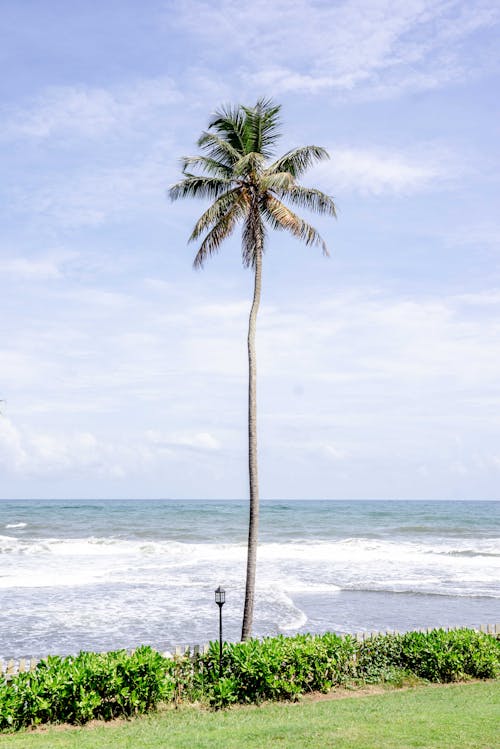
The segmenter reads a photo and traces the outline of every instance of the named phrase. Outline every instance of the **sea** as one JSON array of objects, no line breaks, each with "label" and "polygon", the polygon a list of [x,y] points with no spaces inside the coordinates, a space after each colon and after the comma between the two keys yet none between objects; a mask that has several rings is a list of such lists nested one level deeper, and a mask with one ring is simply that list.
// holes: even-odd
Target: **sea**
[{"label": "sea", "polygon": [[[248,505],[247,501],[113,500],[0,500],[0,658],[41,657],[50,654],[70,654],[85,650],[102,651],[148,644],[164,652],[179,646],[202,644],[218,638],[219,612],[213,593],[220,584],[227,591],[222,613],[224,640],[235,641],[240,638],[244,590]],[[256,637],[326,632],[349,633],[437,627],[470,626],[500,622],[500,502],[472,501],[279,501],[261,501],[254,630]]]}]

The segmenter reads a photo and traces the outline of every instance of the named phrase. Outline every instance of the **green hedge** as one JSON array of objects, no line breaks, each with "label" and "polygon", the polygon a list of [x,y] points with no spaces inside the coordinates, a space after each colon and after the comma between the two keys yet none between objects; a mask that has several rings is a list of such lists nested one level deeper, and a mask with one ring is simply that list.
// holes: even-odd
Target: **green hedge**
[{"label": "green hedge", "polygon": [[81,652],[77,657],[64,657],[52,656],[40,662],[34,672],[17,674],[11,681],[0,683],[0,726],[2,730],[13,729],[45,723],[84,723],[94,718],[107,720],[119,716],[129,716],[135,713],[143,713],[155,707],[159,701],[174,694],[174,681],[172,677],[172,663],[150,648],[142,647],[130,656],[125,650],[101,654]]},{"label": "green hedge", "polygon": [[294,699],[308,691],[328,691],[332,686],[354,682],[377,683],[389,681],[399,683],[408,676],[435,682],[447,682],[473,678],[497,678],[500,674],[500,641],[489,635],[466,629],[450,631],[439,629],[424,633],[390,634],[371,637],[361,642],[350,636],[340,637],[330,633],[317,636],[303,635],[269,638],[224,646],[224,679],[218,679],[218,645],[213,643],[209,652],[202,660],[204,680],[203,691],[217,707],[236,702],[256,702],[266,699]]},{"label": "green hedge", "polygon": [[253,703],[265,700],[291,700],[308,691],[327,691],[334,685],[364,682],[398,681],[409,676],[436,682],[446,682],[472,678],[498,678],[500,674],[500,642],[490,635],[463,629],[454,631],[434,630],[426,634],[415,632],[399,635],[378,635],[360,642],[351,636],[340,637],[335,634],[284,636],[233,644],[225,642],[223,650],[223,677],[219,678],[219,643],[211,643],[208,652],[192,660],[186,657],[169,659],[148,647],[141,647],[132,654],[122,650],[105,654],[81,653],[75,657],[51,657],[41,662],[33,672],[17,675],[10,682],[0,681],[0,730],[14,730],[33,725],[65,722],[81,724],[94,718],[107,719],[147,712],[162,702],[201,700],[219,708],[234,703]]},{"label": "green hedge", "polygon": [[224,645],[223,664],[224,679],[217,679],[219,653],[217,643],[212,643],[208,654],[201,659],[201,678],[205,677],[203,684],[204,691],[214,704],[227,704],[231,702],[256,702],[266,699],[294,699],[306,691],[327,691],[334,685],[342,683],[353,676],[352,666],[358,644],[353,637],[342,638],[334,634],[328,633],[320,636],[300,635],[293,637],[276,637]]}]

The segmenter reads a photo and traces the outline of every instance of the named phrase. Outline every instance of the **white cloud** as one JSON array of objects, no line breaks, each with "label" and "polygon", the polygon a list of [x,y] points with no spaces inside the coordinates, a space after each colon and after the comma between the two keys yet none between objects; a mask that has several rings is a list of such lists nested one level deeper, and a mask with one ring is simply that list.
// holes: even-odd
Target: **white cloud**
[{"label": "white cloud", "polygon": [[5,417],[0,417],[0,462],[8,473],[20,473],[24,475],[64,474],[71,471],[96,471],[100,474],[114,474],[117,465],[110,459],[112,450],[90,433],[74,431],[64,433],[36,431],[30,428],[21,428]]},{"label": "white cloud", "polygon": [[52,260],[42,259],[35,260],[26,258],[19,257],[8,260],[0,260],[0,273],[5,274],[29,278],[47,279],[60,278],[61,273],[57,263]]},{"label": "white cloud", "polygon": [[[484,454],[485,471],[498,471],[490,449],[499,428],[500,336],[496,297],[490,292],[474,295],[474,306],[463,295],[405,299],[366,289],[335,294],[331,299],[293,301],[284,312],[277,306],[263,306],[258,331],[260,433],[264,465],[278,466],[270,485],[291,487],[279,466],[280,454],[292,462],[301,460],[303,473],[342,469],[357,476],[369,460],[383,467],[396,449],[400,467],[414,461],[414,472],[430,483],[437,472],[458,476],[457,465],[465,464],[469,478],[477,475],[479,464],[474,456]],[[235,299],[209,304],[187,297],[178,289],[185,302],[183,315],[159,315],[146,299],[121,300],[88,293],[86,300],[103,301],[93,317],[80,320],[75,336],[72,307],[67,307],[67,319],[45,335],[39,329],[16,340],[6,397],[21,426],[0,416],[0,459],[6,472],[15,476],[80,477],[83,482],[91,477],[123,480],[131,476],[155,477],[175,466],[177,474],[194,450],[207,472],[222,470],[222,461],[245,460],[246,361],[244,348],[247,304]],[[456,435],[463,435],[463,443],[457,444]],[[96,318],[107,322],[95,327]]]},{"label": "white cloud", "polygon": [[92,138],[101,137],[107,134],[116,134],[132,126],[137,127],[142,122],[147,122],[154,112],[159,114],[161,110],[179,100],[180,95],[173,81],[167,77],[154,79],[134,81],[128,85],[107,89],[82,86],[50,87],[41,92],[38,97],[20,109],[6,112],[2,133],[2,138],[25,137],[41,139],[59,135]]},{"label": "white cloud", "polygon": [[14,336],[3,333],[3,340],[0,349],[0,366],[2,374],[2,386],[6,391],[12,388],[30,389],[32,387],[36,388],[41,380],[52,381],[54,376],[54,367],[50,360],[51,356],[46,356],[42,346],[36,341],[36,337],[26,336],[19,332]]},{"label": "white cloud", "polygon": [[59,251],[55,251],[48,254],[44,253],[37,257],[20,257],[22,256],[0,258],[0,273],[15,277],[34,280],[42,280],[59,279],[63,277],[66,265],[77,257],[77,253],[73,252]]},{"label": "white cloud", "polygon": [[350,454],[345,450],[340,448],[336,445],[332,444],[327,444],[322,446],[322,449],[325,455],[330,459],[334,461],[344,461]]},{"label": "white cloud", "polygon": [[454,297],[457,302],[473,306],[481,307],[500,306],[500,290],[486,290],[479,293],[471,293],[459,294]]},{"label": "white cloud", "polygon": [[450,466],[450,472],[459,476],[464,477],[468,475],[470,471],[469,467],[465,463],[458,461],[454,461]]},{"label": "white cloud", "polygon": [[496,24],[500,16],[498,4],[490,0],[468,4],[459,0],[408,0],[404,3],[395,3],[388,0],[351,0],[333,4],[300,0],[293,3],[277,0],[271,6],[263,0],[244,6],[231,0],[221,0],[214,4],[201,0],[184,6],[180,21],[190,32],[203,38],[216,47],[217,41],[224,39],[224,50],[242,57],[242,63],[237,67],[245,80],[259,89],[313,93],[329,90],[343,92],[358,91],[371,97],[390,96],[407,91],[434,88],[452,80],[462,80],[482,67],[489,68],[494,62],[486,56],[482,59],[463,57],[463,42],[473,34]]},{"label": "white cloud", "polygon": [[172,459],[181,458],[186,450],[202,453],[212,453],[220,450],[221,444],[210,432],[174,433],[170,435],[149,429],[144,435],[137,432],[130,433],[125,441],[117,434],[110,439],[90,432],[74,430],[41,431],[26,426],[17,428],[13,421],[0,415],[0,464],[7,473],[28,476],[61,476],[76,473],[116,478],[122,478],[137,472],[158,470],[166,458]]},{"label": "white cloud", "polygon": [[447,159],[416,158],[406,154],[397,152],[340,147],[334,146],[328,149],[332,159],[315,167],[311,179],[320,181],[326,185],[329,191],[337,194],[347,191],[354,191],[365,195],[369,194],[378,196],[386,193],[407,194],[435,187],[439,183],[453,176],[453,168]]},{"label": "white cloud", "polygon": [[[417,404],[432,418],[438,418],[449,425],[467,420],[480,428],[500,427],[500,417],[489,401],[499,399],[500,365],[500,328],[495,307],[484,307],[481,317],[471,315],[458,296],[439,299],[401,299],[378,295],[366,290],[364,294],[339,294],[330,301],[282,316],[276,310],[271,317],[261,316],[259,331],[259,371],[268,392],[276,392],[274,399],[266,405],[271,417],[284,425],[288,423],[284,405],[290,397],[288,388],[280,388],[279,383],[299,383],[311,392],[310,398],[305,400],[315,417],[305,414],[301,427],[305,435],[315,431],[314,423],[322,423],[323,406],[317,411],[321,399],[335,400],[334,413],[351,429],[355,422],[360,428],[358,439],[363,440],[363,426],[370,423],[372,411],[388,409],[382,419],[406,413],[409,429],[418,432],[413,411]],[[328,386],[333,389],[332,395],[327,393]]]},{"label": "white cloud", "polygon": [[[171,180],[172,157],[169,143],[152,148],[152,155],[135,164],[96,169],[84,167],[73,175],[69,182],[67,176],[57,175],[44,180],[41,184],[15,192],[11,204],[12,209],[24,213],[28,210],[49,222],[65,228],[95,227],[135,216],[146,215],[165,216],[168,208],[167,189]],[[381,149],[363,149],[333,144],[329,149],[331,160],[315,167],[308,176],[310,182],[317,180],[336,195],[340,192],[355,191],[362,194],[379,195],[386,193],[407,194],[429,189],[453,180],[459,172],[451,155],[439,152],[437,147],[427,146],[425,156]]]},{"label": "white cloud", "polygon": [[276,65],[271,67],[262,69],[254,73],[247,73],[244,77],[252,86],[267,91],[279,91],[281,95],[289,92],[311,94],[317,94],[328,89],[339,87],[344,88],[350,88],[354,86],[353,76],[333,76],[318,74],[303,73],[299,71],[295,71],[285,66]]},{"label": "white cloud", "polygon": [[27,455],[22,443],[22,439],[18,431],[10,420],[4,416],[0,414],[0,465],[12,467],[15,471],[21,469],[25,464],[27,460]]},{"label": "white cloud", "polygon": [[112,290],[88,287],[83,287],[62,292],[61,297],[73,301],[77,301],[83,305],[89,310],[95,311],[98,316],[102,315],[103,311],[117,310],[118,311],[126,309],[134,301],[134,297],[121,292]]},{"label": "white cloud", "polygon": [[456,247],[460,247],[464,246],[470,248],[491,250],[496,253],[500,250],[500,224],[495,221],[492,220],[481,223],[476,223],[472,222],[451,226],[443,233],[443,239],[447,246]]},{"label": "white cloud", "polygon": [[121,218],[151,213],[165,214],[167,203],[166,195],[169,182],[169,169],[172,159],[167,143],[151,145],[150,154],[138,163],[125,165],[118,164],[97,168],[82,166],[69,178],[65,172],[45,177],[38,185],[15,189],[12,196],[11,209],[23,213],[36,214],[62,227],[97,227],[109,221],[115,221]]},{"label": "white cloud", "polygon": [[175,288],[175,284],[170,281],[165,281],[164,279],[154,278],[146,278],[143,282],[145,287],[149,290],[156,292],[160,294],[171,293]]},{"label": "white cloud", "polygon": [[188,448],[196,450],[209,451],[219,450],[221,446],[218,440],[210,432],[181,433],[167,434],[152,430],[147,432],[147,438],[150,443],[158,447],[165,447],[170,450],[174,448]]}]

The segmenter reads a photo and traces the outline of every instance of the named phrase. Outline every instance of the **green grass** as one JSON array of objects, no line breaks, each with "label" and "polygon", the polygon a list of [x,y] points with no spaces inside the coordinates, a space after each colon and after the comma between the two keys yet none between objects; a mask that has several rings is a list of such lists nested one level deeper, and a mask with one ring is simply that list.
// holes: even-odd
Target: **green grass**
[{"label": "green grass", "polygon": [[262,706],[240,707],[218,712],[209,712],[196,707],[170,708],[158,714],[125,722],[106,724],[95,724],[82,728],[51,728],[35,733],[29,732],[0,736],[0,748],[7,749],[173,749],[203,749],[207,747],[219,747],[226,749],[306,748],[365,749],[445,749],[494,749],[499,746],[500,704],[500,682],[489,682],[419,687],[404,691],[389,691],[379,694],[321,701],[292,704],[266,704]]}]

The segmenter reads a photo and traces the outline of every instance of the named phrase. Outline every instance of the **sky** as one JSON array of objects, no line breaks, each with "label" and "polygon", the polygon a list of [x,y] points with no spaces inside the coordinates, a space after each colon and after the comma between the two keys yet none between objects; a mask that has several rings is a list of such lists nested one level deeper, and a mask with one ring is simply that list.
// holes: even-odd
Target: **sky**
[{"label": "sky", "polygon": [[327,240],[330,258],[284,234],[269,234],[264,258],[262,303],[257,330],[259,467],[262,498],[500,499],[500,222],[499,213],[500,7],[495,0],[408,0],[286,1],[187,0],[182,2],[119,0],[1,0],[1,179],[0,498],[245,498],[247,494],[247,322],[252,293],[252,272],[242,266],[239,236],[235,234],[200,272],[191,267],[197,247],[186,240],[207,204],[202,201],[169,202],[167,188],[180,178],[180,158],[197,153],[196,141],[216,109],[225,103],[253,105],[263,95],[282,105],[282,136],[276,152],[311,143],[327,148],[331,158],[304,175],[303,184],[320,188],[335,198],[339,219],[305,215]]}]

